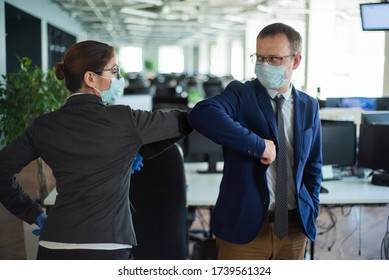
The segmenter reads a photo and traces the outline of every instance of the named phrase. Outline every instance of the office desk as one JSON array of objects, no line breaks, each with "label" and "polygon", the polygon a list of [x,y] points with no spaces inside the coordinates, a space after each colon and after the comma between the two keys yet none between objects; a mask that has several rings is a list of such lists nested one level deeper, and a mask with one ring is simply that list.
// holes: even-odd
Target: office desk
[{"label": "office desk", "polygon": [[[198,173],[197,170],[206,170],[208,164],[200,163],[185,163],[186,182],[188,186],[187,197],[187,201],[188,205],[193,206],[214,206],[219,192],[219,188],[222,177],[222,173]],[[217,169],[220,170],[222,169],[222,164],[217,163]]]},{"label": "office desk", "polygon": [[[369,179],[361,179],[353,177],[340,180],[328,181],[322,182],[322,185],[330,192],[326,193],[320,193],[320,204],[325,205],[349,205],[380,204],[389,204],[389,187],[373,185],[371,184]],[[188,203],[191,205],[200,205],[213,206],[216,201],[219,190],[220,181],[222,177],[222,173],[212,174],[199,174],[196,171],[200,165],[191,164],[191,165],[186,166],[186,172],[188,188]]]},{"label": "office desk", "polygon": [[329,205],[341,205],[372,204],[385,204],[389,203],[389,187],[373,185],[370,183],[370,179],[362,179],[351,177],[349,178],[345,178],[341,180],[330,181],[326,181],[322,182],[322,186],[324,186],[329,192],[320,194],[320,204]]},{"label": "office desk", "polygon": [[[370,180],[354,178],[345,178],[347,179],[332,181],[326,181],[321,184],[330,191],[327,193],[320,193],[320,204],[327,205],[384,204],[389,203],[389,187],[372,185],[369,181]],[[187,198],[188,205],[195,206],[214,206],[218,195],[220,182],[222,177],[222,173],[201,174],[196,171],[199,170],[206,170],[206,164],[200,163],[185,163],[186,179],[188,187]],[[54,204],[57,193],[55,189],[44,200],[44,206],[50,206]]]},{"label": "office desk", "polygon": [[[370,179],[362,179],[351,177],[340,180],[328,181],[322,182],[322,185],[330,192],[326,193],[320,193],[320,204],[327,205],[350,205],[379,204],[385,204],[389,203],[389,187],[373,185],[370,183]],[[205,169],[204,165],[192,163],[185,165],[186,173],[186,177],[188,188],[188,204],[195,205],[213,206],[215,203],[218,195],[220,182],[222,177],[222,173],[210,174],[201,174],[197,173],[197,169]]]}]

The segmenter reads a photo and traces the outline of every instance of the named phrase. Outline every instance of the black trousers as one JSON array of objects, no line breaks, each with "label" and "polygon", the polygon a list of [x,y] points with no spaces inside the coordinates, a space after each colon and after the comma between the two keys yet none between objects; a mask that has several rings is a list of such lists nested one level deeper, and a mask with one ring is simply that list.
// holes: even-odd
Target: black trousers
[{"label": "black trousers", "polygon": [[79,249],[50,249],[40,246],[39,245],[37,257],[37,260],[132,260],[133,258],[130,249],[106,250],[101,250]]}]

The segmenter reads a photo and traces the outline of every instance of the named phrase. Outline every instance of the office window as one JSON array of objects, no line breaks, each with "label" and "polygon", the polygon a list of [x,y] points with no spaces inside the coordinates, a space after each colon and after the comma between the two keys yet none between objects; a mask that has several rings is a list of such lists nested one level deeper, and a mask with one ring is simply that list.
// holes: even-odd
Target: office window
[{"label": "office window", "polygon": [[160,46],[158,50],[158,71],[161,73],[180,73],[184,72],[184,52],[183,47],[177,46]]},{"label": "office window", "polygon": [[215,45],[211,45],[211,50],[210,63],[211,61],[210,70],[211,74],[219,76],[231,75],[231,71],[230,67],[231,61],[231,50],[232,42],[225,32],[220,32],[216,37]]},{"label": "office window", "polygon": [[385,32],[370,32],[362,31],[360,25],[359,18],[355,18],[351,20],[339,22],[337,24],[334,47],[335,47],[333,61],[337,62],[334,66],[334,80],[332,81],[334,86],[333,90],[326,93],[335,97],[340,96],[344,97],[361,96],[373,97],[382,96],[383,90],[384,68],[385,57],[384,53],[385,43]]},{"label": "office window", "polygon": [[231,73],[235,80],[243,80],[244,70],[244,53],[242,43],[242,41],[240,41],[236,40],[232,42],[231,57]]},{"label": "office window", "polygon": [[210,48],[210,69],[209,67],[210,74],[216,75],[216,76],[220,75],[220,71],[219,70],[221,67],[219,60],[218,49],[216,45],[211,45]]},{"label": "office window", "polygon": [[143,68],[142,61],[142,48],[138,47],[134,47],[128,46],[129,47],[124,47],[119,50],[119,64],[120,66],[123,70],[123,72],[141,72]]},{"label": "office window", "polygon": [[[320,90],[320,98],[325,99],[331,97],[353,97],[358,96],[375,97],[382,96],[383,90],[385,53],[385,32],[367,32],[362,30],[359,15],[349,19],[335,18],[330,32],[325,33],[329,26],[317,23],[317,26],[311,27],[322,41],[310,49],[311,55],[308,59],[311,65],[308,75],[309,93],[315,94],[319,86]],[[318,39],[310,37],[311,40]]]}]

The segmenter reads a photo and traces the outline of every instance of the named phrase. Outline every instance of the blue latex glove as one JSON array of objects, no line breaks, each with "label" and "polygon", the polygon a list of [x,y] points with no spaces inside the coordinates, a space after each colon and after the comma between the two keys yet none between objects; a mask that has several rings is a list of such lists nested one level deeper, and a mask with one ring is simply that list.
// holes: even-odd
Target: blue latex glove
[{"label": "blue latex glove", "polygon": [[145,166],[144,165],[142,162],[143,158],[139,153],[137,153],[132,166],[131,170],[131,174],[134,174],[135,171],[140,171],[141,167]]},{"label": "blue latex glove", "polygon": [[32,231],[33,234],[37,236],[39,236],[44,228],[45,222],[48,216],[44,213],[43,213],[39,215],[36,220],[35,223],[39,228]]}]

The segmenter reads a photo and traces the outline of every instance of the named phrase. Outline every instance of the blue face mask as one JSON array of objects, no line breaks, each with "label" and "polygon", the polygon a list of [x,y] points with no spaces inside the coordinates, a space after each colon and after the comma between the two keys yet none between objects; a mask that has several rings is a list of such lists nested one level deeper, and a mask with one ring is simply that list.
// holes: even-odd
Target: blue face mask
[{"label": "blue face mask", "polygon": [[255,73],[257,78],[264,87],[268,89],[277,89],[283,87],[286,83],[288,79],[285,76],[285,72],[286,66],[272,66],[265,62],[261,64],[257,63],[256,62],[255,69]]},{"label": "blue face mask", "polygon": [[[101,97],[104,104],[107,104],[114,103],[121,94],[122,94],[124,87],[125,81],[124,83],[124,78],[122,77],[119,79],[115,78],[117,77],[112,77],[111,80],[111,84],[109,89],[100,92]],[[102,77],[107,79],[107,78],[103,76],[99,76]]]}]

